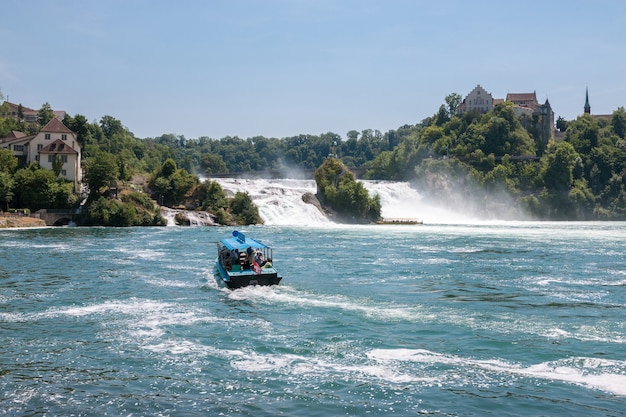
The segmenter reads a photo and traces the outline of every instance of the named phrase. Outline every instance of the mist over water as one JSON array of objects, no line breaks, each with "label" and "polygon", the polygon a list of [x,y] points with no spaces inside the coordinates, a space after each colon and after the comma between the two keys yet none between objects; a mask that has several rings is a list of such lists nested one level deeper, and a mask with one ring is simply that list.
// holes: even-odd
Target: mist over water
[{"label": "mist over water", "polygon": [[[227,193],[232,196],[237,192],[247,192],[258,207],[260,215],[266,225],[298,226],[309,225],[329,225],[333,224],[314,206],[306,203],[302,200],[303,194],[308,193],[316,194],[316,185],[314,180],[289,179],[247,179],[219,178],[213,180],[218,182]],[[475,218],[437,207],[425,201],[418,191],[410,187],[409,182],[369,181],[361,181],[372,197],[377,194],[381,197],[382,209],[382,216],[388,218],[414,218],[430,224],[458,224],[476,222]]]}]

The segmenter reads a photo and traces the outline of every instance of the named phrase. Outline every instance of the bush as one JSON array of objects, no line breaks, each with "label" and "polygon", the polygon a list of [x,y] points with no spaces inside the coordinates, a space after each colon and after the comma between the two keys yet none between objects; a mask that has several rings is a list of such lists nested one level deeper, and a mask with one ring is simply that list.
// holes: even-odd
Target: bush
[{"label": "bush", "polygon": [[218,182],[208,180],[199,185],[199,193],[200,201],[202,201],[202,210],[217,211],[228,207],[227,196],[223,189]]},{"label": "bush", "polygon": [[237,222],[245,225],[262,223],[258,210],[247,192],[237,192],[234,198],[230,202],[230,207],[232,215],[236,218]]},{"label": "bush", "polygon": [[315,178],[317,186],[317,196],[320,203],[336,212],[343,220],[352,222],[373,221],[380,219],[381,213],[381,203],[378,195],[372,198],[361,182],[356,181],[353,174],[341,162],[334,158],[329,158],[315,171]]},{"label": "bush", "polygon": [[[128,195],[123,197],[126,202],[101,197],[91,203],[86,211],[77,217],[77,221],[79,225],[94,226],[113,226],[118,227],[141,226],[163,226],[167,224],[166,220],[158,212],[154,212],[154,206],[150,200],[152,207],[151,211],[142,206],[136,206],[135,197],[142,201],[141,197]],[[140,195],[140,193],[132,193]]]},{"label": "bush", "polygon": [[134,204],[138,205],[146,209],[151,211],[155,210],[155,206],[153,201],[150,197],[143,193],[137,192],[131,192],[131,193],[123,195],[121,198],[122,201],[127,203]]},{"label": "bush", "polygon": [[149,183],[153,195],[160,204],[171,207],[182,203],[186,195],[192,191],[199,181],[198,177],[188,173],[185,169],[177,169],[175,163],[172,159],[168,159],[152,176]]}]

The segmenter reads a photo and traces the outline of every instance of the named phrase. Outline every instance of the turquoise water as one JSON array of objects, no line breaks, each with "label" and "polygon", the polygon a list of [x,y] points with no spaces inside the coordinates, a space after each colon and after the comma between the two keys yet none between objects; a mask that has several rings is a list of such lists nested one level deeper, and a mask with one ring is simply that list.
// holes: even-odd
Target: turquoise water
[{"label": "turquoise water", "polygon": [[626,223],[483,223],[459,225],[316,227],[258,226],[240,229],[274,247],[275,265],[285,276],[280,286],[227,291],[214,277],[215,241],[233,231],[223,227],[165,228],[59,228],[0,231],[0,415],[151,416],[391,416],[537,416],[541,415],[626,416]]}]

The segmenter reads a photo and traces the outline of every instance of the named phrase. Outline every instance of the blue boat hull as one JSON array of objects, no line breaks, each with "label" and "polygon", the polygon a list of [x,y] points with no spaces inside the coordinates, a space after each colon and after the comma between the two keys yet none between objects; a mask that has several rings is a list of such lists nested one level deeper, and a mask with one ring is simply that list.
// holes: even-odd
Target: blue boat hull
[{"label": "blue boat hull", "polygon": [[221,280],[225,283],[228,288],[233,289],[242,288],[242,287],[259,285],[260,286],[265,286],[278,285],[282,278],[274,268],[263,268],[260,274],[256,274],[252,270],[234,271],[228,271],[222,267],[220,263],[216,261],[216,269]]},{"label": "blue boat hull", "polygon": [[274,267],[272,261],[272,248],[255,239],[247,237],[242,233],[236,230],[232,232],[232,237],[226,238],[217,242],[217,257],[215,265],[218,274],[221,279],[229,288],[234,289],[254,285],[268,286],[273,285],[278,285],[282,278]]}]

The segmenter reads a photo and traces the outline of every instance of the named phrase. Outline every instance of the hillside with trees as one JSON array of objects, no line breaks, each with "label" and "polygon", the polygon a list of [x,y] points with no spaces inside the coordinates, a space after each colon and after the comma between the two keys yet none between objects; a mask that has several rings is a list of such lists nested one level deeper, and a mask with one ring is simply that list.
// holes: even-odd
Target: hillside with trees
[{"label": "hillside with trees", "polygon": [[[626,111],[620,106],[608,119],[584,115],[570,121],[559,118],[557,123],[564,140],[544,142],[515,115],[511,103],[501,103],[488,113],[455,114],[456,94],[451,94],[432,117],[383,133],[369,129],[347,132],[345,141],[339,134],[331,132],[282,138],[253,137],[245,139],[236,137],[187,139],[181,135],[166,134],[153,138],[139,139],[117,119],[106,115],[97,122],[90,122],[83,115],[65,116],[63,123],[76,134],[83,151],[84,176],[89,204],[95,211],[83,224],[112,223],[118,225],[163,224],[158,214],[158,205],[211,211],[219,223],[259,223],[258,211],[247,194],[228,198],[217,182],[200,180],[212,174],[275,171],[299,169],[313,171],[323,165],[331,153],[348,169],[366,168],[366,179],[408,181],[429,199],[446,207],[458,207],[488,216],[513,219],[531,218],[549,220],[626,220],[626,192],[624,188],[626,173]],[[0,207],[26,209],[78,207],[85,196],[75,195],[59,175],[36,166],[18,167],[10,151],[2,149],[0,153]],[[0,138],[15,130],[33,134],[43,125],[12,118],[0,106]],[[122,184],[130,196],[117,196],[116,203],[108,203],[110,183]],[[51,118],[51,108],[46,102],[39,111],[42,123]],[[132,184],[138,176],[148,178],[140,189]]]},{"label": "hillside with trees", "polygon": [[564,140],[540,143],[522,127],[509,102],[495,106],[493,111],[483,114],[450,115],[444,109],[407,135],[393,151],[382,153],[369,164],[368,178],[411,181],[422,192],[438,201],[453,207],[463,202],[465,207],[484,214],[497,213],[499,217],[518,218],[527,215],[537,219],[566,220],[626,220],[626,142],[624,136],[626,112],[622,106],[614,111],[610,119],[583,115],[564,125]]}]

